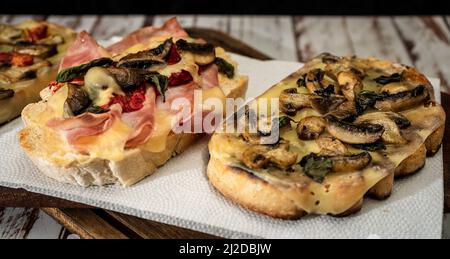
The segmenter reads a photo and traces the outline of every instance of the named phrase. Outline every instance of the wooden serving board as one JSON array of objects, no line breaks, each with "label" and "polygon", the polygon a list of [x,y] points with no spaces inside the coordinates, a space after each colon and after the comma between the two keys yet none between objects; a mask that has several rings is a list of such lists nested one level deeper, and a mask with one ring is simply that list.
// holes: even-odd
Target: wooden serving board
[{"label": "wooden serving board", "polygon": [[[194,238],[218,238],[211,235],[178,227],[106,210],[96,208],[83,204],[69,201],[36,193],[32,193],[22,189],[13,189],[4,187],[0,187],[0,207],[31,207],[40,208],[60,223],[70,231],[78,235],[83,238]],[[217,46],[221,46],[228,51],[262,60],[266,60],[271,59],[271,57],[224,33],[208,29],[192,28],[187,30],[191,36],[198,38],[203,38]],[[447,115],[445,136],[443,141],[444,163],[444,204],[445,212],[450,212],[450,165],[450,131],[450,123]],[[450,95],[442,92],[442,105],[446,111],[450,111]]]}]

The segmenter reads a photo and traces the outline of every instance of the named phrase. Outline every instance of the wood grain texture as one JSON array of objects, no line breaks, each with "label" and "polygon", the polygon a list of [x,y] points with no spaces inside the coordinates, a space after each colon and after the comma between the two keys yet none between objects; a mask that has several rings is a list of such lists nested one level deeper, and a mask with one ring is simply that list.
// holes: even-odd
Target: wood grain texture
[{"label": "wood grain texture", "polygon": [[54,239],[58,238],[62,228],[56,221],[38,209],[28,208],[0,208],[0,239],[21,239],[25,238],[30,239]]},{"label": "wood grain texture", "polygon": [[450,37],[450,33],[445,26],[445,21],[436,22],[443,19],[440,17],[432,16],[434,17],[394,17],[394,25],[398,32],[413,62],[413,65],[419,69],[423,73],[429,76],[440,78],[442,87],[445,92],[450,92],[450,46],[449,41]]},{"label": "wood grain texture", "polygon": [[78,32],[84,31],[91,32],[95,24],[99,17],[95,15],[72,16],[64,15],[52,15],[48,17],[47,16],[47,21],[66,26],[73,29]]},{"label": "wood grain texture", "polygon": [[96,214],[95,214],[93,210],[87,209],[68,209],[46,208],[41,209],[65,227],[70,231],[77,234],[81,237],[85,239],[127,239],[128,237]]},{"label": "wood grain texture", "polygon": [[126,35],[135,30],[142,27],[145,21],[145,16],[141,15],[105,15],[99,17],[92,29],[91,34],[98,40],[107,40],[115,36],[122,36]]},{"label": "wood grain texture", "polygon": [[148,220],[146,220],[132,216],[110,211],[107,211],[108,214],[141,237],[147,239],[166,239],[170,238],[189,239],[206,239],[217,238],[217,237],[207,234],[183,228],[177,227],[170,225]]}]

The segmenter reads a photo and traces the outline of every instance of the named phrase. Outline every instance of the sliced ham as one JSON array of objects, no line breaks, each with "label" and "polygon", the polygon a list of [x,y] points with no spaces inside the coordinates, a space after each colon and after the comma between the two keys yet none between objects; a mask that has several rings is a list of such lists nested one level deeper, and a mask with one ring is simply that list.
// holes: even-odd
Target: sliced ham
[{"label": "sliced ham", "polygon": [[124,113],[122,114],[121,118],[123,122],[133,129],[133,133],[129,137],[126,143],[125,147],[130,148],[135,147],[146,142],[150,137],[153,131],[155,122],[155,107],[156,95],[155,91],[153,87],[147,89],[143,106],[140,110],[132,112]]},{"label": "sliced ham", "polygon": [[169,87],[165,93],[166,101],[164,102],[162,96],[158,96],[156,101],[156,105],[157,109],[161,109],[175,113],[179,112],[182,109],[174,109],[177,107],[172,107],[173,102],[180,98],[184,98],[181,100],[186,100],[191,107],[191,109],[193,108],[194,98],[194,91],[197,87],[197,83],[191,82],[190,83],[183,85],[173,87]]},{"label": "sliced ham", "polygon": [[122,111],[120,105],[114,105],[110,107],[110,111],[105,113],[98,114],[88,113],[84,113],[79,115],[75,117],[60,119],[54,119],[50,120],[47,124],[49,127],[57,130],[63,132],[67,140],[70,145],[77,146],[79,139],[83,137],[98,135],[108,130],[113,124],[115,120],[119,118]]},{"label": "sliced ham", "polygon": [[177,38],[188,37],[187,33],[180,25],[175,17],[173,17],[165,22],[163,26],[159,28],[151,26],[142,28],[135,31],[130,34],[124,38],[120,41],[108,47],[107,50],[113,55],[119,54],[136,44],[145,42],[149,40],[153,37],[159,37],[164,36]]},{"label": "sliced ham", "polygon": [[219,73],[217,65],[213,64],[209,65],[200,73],[200,76],[202,80],[202,85],[201,85],[203,89],[209,89],[214,87],[219,86],[218,71]]},{"label": "sliced ham", "polygon": [[90,35],[85,31],[83,31],[78,34],[76,39],[73,43],[68,49],[65,56],[61,59],[59,70],[83,64],[98,58],[105,57],[111,57],[110,53],[104,48],[98,44],[96,40]]}]

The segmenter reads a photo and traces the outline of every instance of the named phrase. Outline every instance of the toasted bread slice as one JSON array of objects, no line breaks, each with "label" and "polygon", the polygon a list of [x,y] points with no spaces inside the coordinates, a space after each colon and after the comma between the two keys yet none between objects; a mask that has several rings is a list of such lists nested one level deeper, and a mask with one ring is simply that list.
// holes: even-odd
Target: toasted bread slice
[{"label": "toasted bread slice", "polygon": [[[427,155],[433,155],[438,151],[442,141],[445,122],[445,113],[442,107],[434,101],[434,93],[428,80],[415,69],[387,61],[381,61],[373,58],[365,59],[350,57],[337,57],[326,54],[313,59],[302,68],[269,89],[257,99],[280,97],[280,118],[287,115],[291,120],[281,131],[279,142],[271,145],[266,145],[256,142],[260,133],[230,133],[218,132],[213,135],[209,143],[210,159],[207,169],[207,176],[212,185],[227,198],[244,207],[263,214],[282,219],[296,219],[308,214],[325,214],[340,217],[358,212],[362,208],[364,196],[369,196],[379,199],[385,199],[391,195],[395,178],[415,173],[425,165]],[[331,95],[334,100],[342,100],[335,95],[345,95],[343,108],[330,107],[330,102],[324,102],[329,106],[315,108],[319,103],[309,106],[302,95],[311,96],[316,100],[331,94],[322,92],[329,89],[319,88],[322,83],[314,85],[309,84],[315,80],[329,80],[326,85],[333,84],[333,71],[337,76],[342,71],[358,74],[369,71],[363,84],[359,90],[371,91],[373,96],[382,87],[391,93],[379,95],[371,110],[354,114],[351,105],[347,106],[353,96],[348,94],[348,84],[335,85],[334,91]],[[350,167],[346,170],[334,169],[334,162],[343,160],[331,160],[331,169],[324,178],[317,180],[305,172],[305,167],[301,160],[309,155],[314,154],[326,160],[349,155],[370,154],[371,161],[360,167]],[[364,135],[359,139],[354,138],[359,132],[349,132],[354,124],[363,127],[362,122],[383,125],[383,130],[377,138],[386,146],[376,146],[358,145],[373,135]],[[352,115],[357,117],[351,122],[341,122],[337,125],[338,129],[330,127],[331,122],[326,119],[329,114],[336,116]],[[338,140],[338,144],[330,142],[325,149],[316,140],[321,136],[331,141]],[[307,122],[317,123],[309,128],[299,122],[308,117],[318,118]],[[409,96],[418,99],[408,99],[409,89],[414,88],[418,91]],[[384,87],[386,78],[396,83]],[[327,79],[323,77],[319,70],[326,70]],[[288,159],[293,153],[298,155],[296,160]],[[382,116],[396,116],[390,119],[391,123]],[[389,76],[377,77],[380,71]],[[318,163],[309,168],[320,168]],[[273,154],[285,154],[275,158]],[[291,104],[284,107],[283,101]],[[404,80],[405,86],[397,82]],[[283,145],[289,147],[281,151]],[[340,153],[334,155],[329,150]],[[377,130],[375,126],[371,134]],[[371,140],[365,143],[375,143]]]},{"label": "toasted bread slice", "polygon": [[7,122],[19,116],[22,110],[27,104],[39,101],[40,100],[39,93],[42,89],[46,87],[50,81],[54,80],[56,76],[60,60],[71,43],[75,38],[76,33],[72,30],[58,25],[46,22],[38,22],[29,20],[17,25],[18,28],[25,29],[32,28],[39,24],[44,24],[47,26],[49,35],[58,35],[63,38],[63,42],[57,45],[57,54],[46,59],[46,60],[50,62],[49,65],[38,69],[36,73],[36,78],[26,80],[22,80],[11,84],[4,85],[0,83],[0,88],[5,88],[14,90],[14,96],[0,100],[0,124]]}]

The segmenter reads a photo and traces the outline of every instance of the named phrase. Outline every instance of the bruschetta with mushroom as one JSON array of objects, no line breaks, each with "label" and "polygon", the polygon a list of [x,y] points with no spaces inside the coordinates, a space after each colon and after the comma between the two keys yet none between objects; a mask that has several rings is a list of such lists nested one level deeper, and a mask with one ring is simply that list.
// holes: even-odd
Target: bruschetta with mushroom
[{"label": "bruschetta with mushroom", "polygon": [[[239,127],[237,123],[224,122],[224,126],[236,125],[235,131],[218,131],[212,137],[209,143],[210,160],[207,169],[207,175],[210,182],[221,194],[248,209],[278,218],[295,219],[308,214],[325,214],[337,216],[347,216],[360,210],[366,195],[383,200],[391,195],[394,178],[417,172],[424,166],[427,156],[435,154],[441,145],[445,122],[445,111],[435,100],[433,89],[429,81],[415,69],[401,64],[372,58],[366,59],[353,56],[339,57],[324,53],[306,63],[302,68],[268,90],[235,116],[230,118],[246,124],[260,125],[260,120],[278,122],[269,127],[273,132],[272,141],[263,143],[262,139],[272,132],[249,131],[250,127]],[[271,110],[270,117],[259,116],[253,121],[249,119],[249,114],[263,114],[266,109]],[[274,98],[279,101],[278,110],[273,111],[273,106],[261,106]],[[240,133],[239,128],[247,129]]]}]

